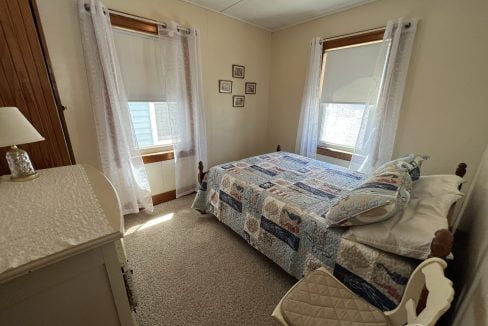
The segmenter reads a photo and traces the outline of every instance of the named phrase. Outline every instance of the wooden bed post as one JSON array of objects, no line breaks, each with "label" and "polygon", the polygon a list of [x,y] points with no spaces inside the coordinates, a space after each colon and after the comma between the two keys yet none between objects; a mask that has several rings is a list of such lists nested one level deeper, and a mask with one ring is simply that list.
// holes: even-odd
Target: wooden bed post
[{"label": "wooden bed post", "polygon": [[457,168],[455,172],[456,175],[461,177],[462,179],[465,175],[467,170],[467,164],[465,163],[459,163]]},{"label": "wooden bed post", "polygon": [[448,229],[442,229],[435,232],[434,238],[431,243],[430,249],[431,249],[430,257],[435,257],[440,258],[445,260],[450,253],[452,249],[453,243],[453,235]]},{"label": "wooden bed post", "polygon": [[[429,257],[436,257],[445,260],[451,252],[453,244],[453,235],[449,230],[445,229],[440,230],[436,231],[430,247],[431,252]],[[428,294],[429,293],[426,287],[424,287],[420,295],[416,309],[417,315],[421,313],[426,306]]]},{"label": "wooden bed post", "polygon": [[[445,229],[439,230],[435,233],[434,238],[431,243],[431,252],[430,257],[437,257],[445,260],[450,253],[452,249],[453,243],[453,236],[450,230]],[[467,163],[459,163],[454,174],[462,178],[464,177],[467,171]],[[449,222],[449,220],[454,211],[455,202],[450,209],[447,217]],[[460,190],[462,185],[460,185],[459,188]]]},{"label": "wooden bed post", "polygon": [[[430,250],[431,250],[430,257],[436,257],[445,260],[451,252],[453,245],[453,234],[449,230],[445,229],[441,229],[436,232],[433,239],[431,243]],[[417,315],[425,308],[427,300],[428,294],[428,290],[424,287],[420,296],[419,301],[417,305]],[[462,178],[465,176],[467,169],[467,163],[459,163],[454,174]],[[453,204],[449,210],[448,219],[449,219],[451,214],[453,214],[455,204]],[[460,190],[462,185],[459,185]]]},{"label": "wooden bed post", "polygon": [[[465,176],[467,169],[467,164],[465,163],[459,163],[457,168],[455,172],[456,175],[462,178]],[[459,190],[461,190],[462,185],[463,184],[459,185]]]},{"label": "wooden bed post", "polygon": [[281,151],[281,145],[278,144],[276,150],[277,152]]},{"label": "wooden bed post", "polygon": [[200,161],[198,163],[198,181],[201,186],[204,177],[206,173],[207,172],[203,172],[204,168],[203,163],[204,162]]}]

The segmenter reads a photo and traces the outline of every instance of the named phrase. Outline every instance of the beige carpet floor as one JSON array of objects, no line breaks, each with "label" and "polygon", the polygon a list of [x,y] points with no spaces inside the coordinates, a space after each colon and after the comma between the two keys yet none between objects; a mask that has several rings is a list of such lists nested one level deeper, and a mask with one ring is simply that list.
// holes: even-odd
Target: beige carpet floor
[{"label": "beige carpet floor", "polygon": [[270,315],[282,296],[296,281],[271,261],[247,244],[244,240],[223,224],[219,223],[215,217],[198,213],[190,208],[194,195],[190,195],[173,201],[156,206],[152,214],[142,213],[125,217],[126,232],[125,243],[130,266],[135,271],[133,276],[136,295],[138,299],[137,317],[141,326],[156,325],[277,325]]}]

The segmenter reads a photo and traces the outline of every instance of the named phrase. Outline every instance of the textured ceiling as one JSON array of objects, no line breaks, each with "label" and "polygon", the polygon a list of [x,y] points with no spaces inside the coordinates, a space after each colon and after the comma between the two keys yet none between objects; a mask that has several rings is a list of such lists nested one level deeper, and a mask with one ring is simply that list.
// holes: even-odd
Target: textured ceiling
[{"label": "textured ceiling", "polygon": [[184,1],[244,21],[270,31],[276,31],[323,16],[339,11],[344,10],[370,2],[375,0],[182,0]]}]

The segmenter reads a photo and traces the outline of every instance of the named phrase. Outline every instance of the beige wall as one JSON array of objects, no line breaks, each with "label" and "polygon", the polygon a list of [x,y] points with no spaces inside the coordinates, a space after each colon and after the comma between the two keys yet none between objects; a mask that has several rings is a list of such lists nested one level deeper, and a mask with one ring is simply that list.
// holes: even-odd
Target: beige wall
[{"label": "beige wall", "polygon": [[400,17],[420,19],[408,76],[397,136],[394,156],[410,152],[419,152],[431,155],[431,160],[425,164],[424,173],[451,173],[459,161],[466,161],[469,167],[476,167],[488,138],[487,126],[488,116],[488,30],[487,26],[488,0],[381,0],[343,12],[328,16],[272,34],[272,46],[268,150],[276,143],[282,144],[285,150],[294,150],[302,94],[309,52],[309,43],[313,36],[330,37],[382,26],[390,19]]},{"label": "beige wall", "polygon": [[[363,6],[322,18],[275,33],[270,33],[219,14],[176,0],[105,0],[106,5],[111,8],[162,21],[174,20],[184,25],[191,25],[200,29],[202,37],[202,59],[210,165],[241,158],[262,152],[274,150],[276,144],[282,144],[283,149],[293,151],[308,57],[309,41],[314,36],[329,37],[385,25],[387,20],[398,17],[420,18],[401,114],[394,155],[410,152],[422,152],[433,156],[425,166],[425,173],[451,173],[458,162],[465,161],[469,167],[476,167],[488,138],[485,125],[488,117],[488,67],[486,63],[488,52],[486,21],[488,2],[484,0],[379,0]],[[63,104],[67,106],[66,118],[77,162],[98,165],[98,150],[86,79],[78,21],[76,0],[37,0],[53,66]],[[231,107],[231,95],[217,93],[217,80],[231,78],[231,65],[236,63],[246,65],[246,80],[258,82],[258,94],[246,96],[246,108],[236,109]],[[157,178],[172,174],[160,166],[149,173]],[[234,79],[234,94],[244,93],[244,81]]]},{"label": "beige wall", "polygon": [[[201,33],[203,77],[207,124],[209,165],[211,165],[260,153],[265,150],[267,127],[271,33],[216,13],[176,0],[103,0],[107,7],[133,14],[161,21],[173,20],[183,25],[198,27]],[[62,102],[67,107],[66,116],[68,128],[77,162],[99,166],[98,150],[92,111],[90,106],[78,20],[77,0],[37,0],[51,60]],[[246,65],[246,80],[234,80],[234,94],[244,94],[244,81],[257,81],[257,95],[246,95],[246,107],[238,109],[232,108],[232,95],[218,93],[218,79],[231,79],[231,64]]]}]

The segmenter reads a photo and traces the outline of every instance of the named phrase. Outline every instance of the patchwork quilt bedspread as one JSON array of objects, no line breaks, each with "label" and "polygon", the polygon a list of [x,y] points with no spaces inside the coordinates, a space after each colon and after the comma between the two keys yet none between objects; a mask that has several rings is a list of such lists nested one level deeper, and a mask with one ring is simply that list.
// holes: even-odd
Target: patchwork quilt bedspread
[{"label": "patchwork quilt bedspread", "polygon": [[353,291],[382,310],[391,310],[399,303],[410,274],[418,263],[417,261],[391,254],[342,238],[346,228],[325,228],[324,217],[334,200],[360,183],[365,176],[359,173],[333,165],[286,152],[275,152],[217,166],[208,171],[192,206],[197,210],[215,215],[218,219],[240,235],[252,246],[270,258],[287,272],[298,279],[319,267],[324,266]]}]

